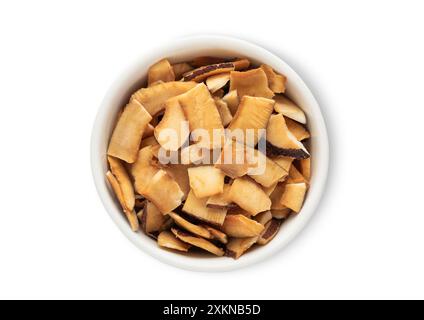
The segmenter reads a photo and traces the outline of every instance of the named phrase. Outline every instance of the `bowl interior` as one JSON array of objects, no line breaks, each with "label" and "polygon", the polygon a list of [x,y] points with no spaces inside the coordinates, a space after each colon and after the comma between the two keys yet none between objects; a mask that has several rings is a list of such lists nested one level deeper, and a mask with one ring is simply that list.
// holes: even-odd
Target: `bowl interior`
[{"label": "bowl interior", "polygon": [[[140,57],[136,62],[132,64],[112,86],[106,96],[99,111],[93,131],[91,152],[93,174],[97,189],[107,211],[124,234],[143,251],[165,262],[181,268],[200,271],[225,271],[245,266],[263,260],[279,251],[301,230],[312,215],[318,203],[325,185],[328,165],[328,142],[326,128],[318,105],[311,92],[297,74],[281,59],[262,48],[241,40],[223,37],[212,37],[205,37],[187,38],[157,49]],[[254,64],[259,65],[263,63],[270,65],[278,72],[286,75],[288,79],[286,94],[304,110],[307,116],[309,129],[311,134],[310,145],[312,157],[310,187],[302,210],[299,214],[288,219],[282,226],[275,238],[265,246],[256,248],[248,252],[238,260],[227,258],[219,258],[199,253],[185,255],[158,248],[157,243],[142,233],[132,233],[117,201],[105,178],[105,174],[108,170],[106,156],[107,146],[119,111],[128,101],[133,92],[145,85],[148,68],[153,63],[163,58],[168,58],[172,63],[186,61],[198,56],[239,57],[249,58]]]}]

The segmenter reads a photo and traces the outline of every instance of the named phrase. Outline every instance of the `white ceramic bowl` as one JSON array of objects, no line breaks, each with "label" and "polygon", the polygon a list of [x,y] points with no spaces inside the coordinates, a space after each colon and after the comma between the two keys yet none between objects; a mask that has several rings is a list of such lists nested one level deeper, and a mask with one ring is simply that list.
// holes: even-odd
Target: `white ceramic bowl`
[{"label": "white ceramic bowl", "polygon": [[[178,40],[159,48],[140,54],[139,59],[127,67],[122,74],[109,89],[103,101],[94,125],[91,144],[91,162],[94,179],[99,195],[108,213],[116,224],[126,236],[130,240],[142,251],[168,264],[185,269],[197,271],[228,271],[261,262],[282,250],[303,228],[312,216],[319,202],[325,187],[329,161],[329,146],[326,128],[320,108],[311,92],[297,73],[293,70],[280,58],[266,50],[254,44],[238,39],[219,36],[198,36]],[[288,76],[287,93],[306,113],[311,134],[312,174],[309,190],[302,211],[284,223],[275,238],[265,246],[256,248],[247,253],[237,260],[229,258],[218,258],[204,255],[200,256],[184,255],[161,249],[154,241],[141,232],[136,233],[132,232],[109,186],[105,177],[107,170],[106,154],[108,143],[118,112],[127,102],[131,94],[143,85],[150,65],[165,57],[174,62],[186,61],[197,56],[203,55],[229,57],[247,57],[254,63],[264,63],[270,65],[278,72]]]}]

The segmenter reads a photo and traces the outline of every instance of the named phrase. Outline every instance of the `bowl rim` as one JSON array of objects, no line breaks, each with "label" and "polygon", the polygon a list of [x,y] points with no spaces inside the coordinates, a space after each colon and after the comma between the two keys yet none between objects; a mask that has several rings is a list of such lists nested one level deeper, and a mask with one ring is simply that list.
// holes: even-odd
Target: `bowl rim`
[{"label": "bowl rim", "polygon": [[[185,270],[207,272],[219,272],[235,270],[261,262],[278,253],[302,231],[316,211],[325,189],[329,166],[329,145],[327,129],[320,107],[312,93],[300,76],[281,58],[260,46],[249,41],[233,37],[218,35],[199,35],[180,38],[163,45],[153,48],[130,63],[117,78],[108,89],[104,98],[98,110],[92,131],[90,150],[92,173],[97,192],[105,208],[109,215],[124,235],[142,251],[162,262]],[[297,221],[290,222],[293,226],[283,238],[275,239],[266,246],[262,247],[252,255],[244,256],[237,260],[217,258],[207,259],[184,255],[160,249],[156,246],[145,245],[145,236],[140,237],[139,233],[132,232],[116,205],[116,201],[111,196],[106,183],[103,169],[101,164],[104,159],[101,149],[100,143],[102,135],[102,128],[110,112],[110,101],[118,95],[122,96],[125,89],[122,85],[129,78],[134,77],[134,71],[143,66],[147,66],[158,60],[166,54],[182,48],[201,47],[207,48],[211,43],[218,44],[222,49],[229,45],[233,51],[253,53],[257,56],[261,56],[262,61],[274,61],[270,65],[274,67],[278,65],[284,68],[290,81],[294,81],[302,92],[302,98],[307,100],[309,107],[313,109],[314,115],[314,122],[319,132],[317,138],[319,142],[319,149],[314,152],[314,158],[319,158],[313,183],[313,190],[308,192],[307,198],[300,214],[295,217]]]}]

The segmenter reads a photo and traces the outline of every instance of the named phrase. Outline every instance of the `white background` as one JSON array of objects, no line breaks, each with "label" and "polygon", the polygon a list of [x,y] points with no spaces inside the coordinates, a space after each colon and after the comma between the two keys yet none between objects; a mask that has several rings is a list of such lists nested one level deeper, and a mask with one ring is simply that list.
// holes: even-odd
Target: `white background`
[{"label": "white background", "polygon": [[[289,298],[424,298],[424,232],[423,179],[424,145],[423,141],[424,89],[424,9],[421,1],[305,1],[43,1],[2,1],[0,5],[0,164],[0,298],[180,298],[284,299]],[[317,97],[325,114],[331,139],[331,173],[326,194],[317,213],[303,233],[281,253],[259,265],[230,273],[212,274],[187,272],[163,264],[139,251],[120,233],[106,213],[96,193],[92,180],[89,159],[89,143],[92,124],[99,105],[108,87],[124,66],[148,48],[182,36],[206,33],[233,35],[259,44],[284,58],[301,75]]]}]

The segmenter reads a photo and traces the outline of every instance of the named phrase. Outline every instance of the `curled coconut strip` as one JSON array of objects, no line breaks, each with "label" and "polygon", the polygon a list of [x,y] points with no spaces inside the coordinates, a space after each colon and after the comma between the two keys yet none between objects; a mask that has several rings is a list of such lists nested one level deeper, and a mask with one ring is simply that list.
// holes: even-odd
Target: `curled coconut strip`
[{"label": "curled coconut strip", "polygon": [[184,242],[202,249],[207,251],[218,256],[222,256],[224,255],[224,251],[205,239],[193,236],[189,234],[175,228],[170,229],[176,237]]},{"label": "curled coconut strip", "polygon": [[126,216],[130,224],[132,230],[135,232],[139,230],[139,222],[136,214],[132,209],[131,211],[126,208],[126,206],[123,194],[120,186],[118,181],[114,175],[113,176],[112,172],[108,171],[106,174],[106,176],[119,202],[120,203],[124,213]]},{"label": "curled coconut strip", "polygon": [[212,236],[210,232],[205,228],[201,226],[196,225],[190,222],[183,218],[179,215],[175,213],[171,212],[169,215],[175,222],[177,225],[195,235],[208,239],[212,239]]},{"label": "curled coconut strip", "polygon": [[226,246],[226,256],[231,257],[235,259],[237,259],[256,243],[259,237],[255,236],[256,237],[244,238],[232,238],[228,243]]},{"label": "curled coconut strip", "polygon": [[122,193],[123,200],[125,204],[125,208],[129,211],[133,211],[135,204],[135,197],[133,185],[131,180],[122,162],[118,159],[108,156],[108,160],[110,168],[114,176],[117,180]]}]

